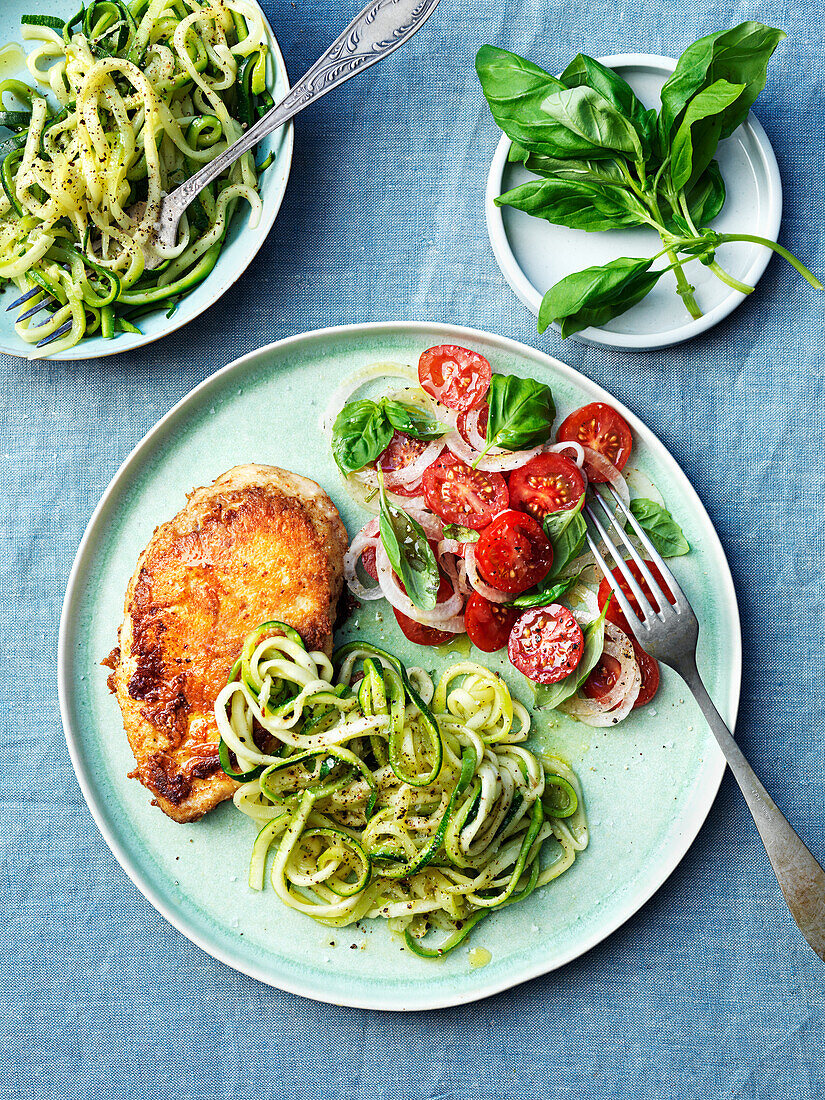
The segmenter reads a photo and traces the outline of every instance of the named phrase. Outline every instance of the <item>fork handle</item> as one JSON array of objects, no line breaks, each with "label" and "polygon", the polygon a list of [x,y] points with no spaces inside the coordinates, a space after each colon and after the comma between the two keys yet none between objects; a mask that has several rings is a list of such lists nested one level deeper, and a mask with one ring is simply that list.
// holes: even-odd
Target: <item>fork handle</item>
[{"label": "fork handle", "polygon": [[283,125],[311,103],[370,66],[382,60],[407,41],[431,15],[440,0],[371,0],[282,100],[246,130],[244,134],[164,199],[161,218],[170,224],[164,227],[164,237],[170,234],[173,244],[175,238],[170,229],[172,216],[175,231],[181,214],[200,191],[266,136]]},{"label": "fork handle", "polygon": [[825,872],[781,812],[756,775],[718,712],[701,679],[693,658],[675,667],[690,689],[710,726],[748,805],[790,911],[807,941],[821,959],[825,960]]}]

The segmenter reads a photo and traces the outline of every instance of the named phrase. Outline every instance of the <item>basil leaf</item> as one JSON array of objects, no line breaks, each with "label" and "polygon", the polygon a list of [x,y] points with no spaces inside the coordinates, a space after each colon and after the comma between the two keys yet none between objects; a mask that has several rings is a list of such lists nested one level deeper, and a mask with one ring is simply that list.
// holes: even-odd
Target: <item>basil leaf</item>
[{"label": "basil leaf", "polygon": [[445,538],[454,540],[463,543],[473,543],[477,542],[480,536],[480,532],[476,530],[471,529],[455,524],[444,524],[443,533]]},{"label": "basil leaf", "polygon": [[726,190],[723,178],[717,162],[713,159],[702,174],[687,192],[685,197],[693,220],[696,225],[704,226],[710,223],[720,212],[724,205],[726,197]]},{"label": "basil leaf", "polygon": [[541,121],[541,103],[549,94],[563,88],[563,84],[540,67],[512,52],[484,44],[476,55],[475,68],[495,122],[511,139],[517,147],[532,148],[536,120]]},{"label": "basil leaf", "polygon": [[630,192],[616,187],[607,190],[582,182],[556,178],[531,181],[515,188],[495,199],[496,206],[508,205],[557,225],[593,232],[647,224],[640,205]]},{"label": "basil leaf", "polygon": [[488,394],[489,413],[487,426],[485,451],[494,446],[511,451],[517,451],[540,445],[550,438],[555,417],[555,407],[550,387],[533,379],[493,373]]},{"label": "basil leaf", "polygon": [[[695,183],[686,190],[685,198],[694,226],[706,226],[719,214],[724,205],[726,197],[725,185],[717,162],[713,160]],[[693,230],[682,215],[671,213],[665,215],[664,222],[666,228],[671,232],[688,237],[693,236]],[[663,202],[663,214],[666,208]]]},{"label": "basil leaf", "polygon": [[743,84],[732,84],[721,78],[691,99],[672,142],[671,152],[670,175],[674,186],[678,191],[702,174],[713,158],[721,136],[724,113],[742,94],[747,86]]},{"label": "basil leaf", "polygon": [[664,146],[668,147],[672,136],[690,100],[703,89],[722,78],[732,84],[745,84],[745,91],[723,112],[720,138],[726,138],[744,121],[752,105],[765,85],[767,64],[780,41],[786,37],[783,31],[749,20],[729,30],[715,33],[699,39],[684,51],[673,73],[662,88],[659,130]]},{"label": "basil leaf", "polygon": [[525,163],[531,154],[527,149],[513,141],[508,151],[508,163]]},{"label": "basil leaf", "polygon": [[664,557],[675,557],[689,553],[690,547],[680,527],[666,508],[656,502],[646,498],[634,498],[630,503],[630,510],[650,539],[657,551]]},{"label": "basil leaf", "polygon": [[650,270],[653,259],[622,257],[602,266],[589,268],[565,277],[548,290],[542,301],[538,322],[538,333],[543,333],[551,323],[559,323],[563,339],[591,325],[599,326],[629,309],[648,294],[666,269]]},{"label": "basil leaf", "polygon": [[655,140],[657,116],[656,111],[646,109],[636,96],[629,84],[616,72],[587,55],[579,54],[567,67],[562,74],[560,80],[569,88],[585,85],[597,91],[625,117],[631,121],[640,139],[645,157],[651,156]]},{"label": "basil leaf", "polygon": [[380,499],[379,528],[382,544],[393,569],[400,579],[411,601],[422,610],[431,610],[436,606],[440,577],[435,556],[422,527],[414,518],[388,501],[383,484],[383,479],[379,473]]},{"label": "basil leaf", "polygon": [[576,508],[561,512],[552,513],[546,516],[543,524],[545,532],[553,547],[553,563],[548,579],[554,579],[568,564],[582,553],[586,542],[586,525],[581,512],[584,502],[584,494],[580,499]]},{"label": "basil leaf", "polygon": [[609,599],[599,617],[584,629],[584,645],[580,664],[568,676],[554,684],[545,685],[537,684],[535,691],[535,702],[537,707],[548,709],[555,709],[563,702],[575,694],[598,663],[604,648],[606,612],[610,602]]},{"label": "basil leaf", "polygon": [[531,148],[557,156],[599,158],[612,156],[619,152],[638,160],[644,159],[639,137],[631,122],[622,115],[602,95],[586,85],[552,93],[541,102],[540,109],[547,121],[538,122],[537,131],[540,136]]},{"label": "basil leaf", "polygon": [[515,598],[509,606],[519,609],[526,609],[547,605],[556,602],[578,582],[581,573],[552,583],[547,577],[540,584]]},{"label": "basil leaf", "polygon": [[551,543],[560,537],[575,518],[582,511],[586,495],[582,495],[574,508],[556,511],[548,514],[544,517],[543,526],[546,534]]},{"label": "basil leaf", "polygon": [[558,157],[586,157],[594,159],[611,156],[618,152],[641,158],[641,144],[633,126],[599,92],[587,87],[569,89],[560,81],[532,63],[508,51],[486,45],[480,48],[476,57],[476,69],[493,117],[499,126],[514,142],[526,149]]},{"label": "basil leaf", "polygon": [[524,163],[527,169],[542,177],[564,179],[593,184],[602,187],[606,186],[613,187],[620,186],[627,190],[627,182],[616,159],[606,159],[593,161],[573,158],[556,158],[537,153],[529,153]]},{"label": "basil leaf", "polygon": [[411,405],[385,398],[380,402],[388,421],[394,429],[419,439],[428,440],[438,438],[446,433],[448,429],[423,410]]},{"label": "basil leaf", "polygon": [[345,404],[336,419],[332,431],[332,452],[337,465],[345,475],[351,474],[377,459],[388,446],[393,434],[393,429],[380,405],[368,398]]}]

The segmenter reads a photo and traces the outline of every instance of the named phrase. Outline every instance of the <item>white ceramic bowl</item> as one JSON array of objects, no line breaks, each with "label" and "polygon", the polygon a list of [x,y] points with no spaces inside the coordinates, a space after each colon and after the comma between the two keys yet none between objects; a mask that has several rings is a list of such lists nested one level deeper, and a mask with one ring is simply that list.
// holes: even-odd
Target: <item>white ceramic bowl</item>
[{"label": "white ceramic bowl", "polygon": [[[293,148],[293,127],[291,123],[265,138],[260,147],[259,159],[273,152],[275,160],[260,178],[260,192],[263,204],[260,220],[254,229],[250,228],[248,211],[241,206],[234,217],[216,265],[205,280],[182,298],[175,313],[168,319],[164,307],[140,319],[141,335],[123,333],[110,341],[96,335],[82,339],[77,346],[47,358],[58,360],[77,360],[97,358],[136,350],[178,329],[196,318],[219,299],[239,278],[254,259],[275,222],[285,191],[290,170]],[[6,307],[19,295],[10,286],[0,298],[0,352],[28,358],[34,354],[34,348],[19,338],[14,329],[14,321],[23,308],[7,312]],[[267,79],[268,89],[277,102],[288,92],[290,86],[284,60],[271,28],[263,12],[271,56]],[[20,16],[31,9],[31,0],[0,0],[0,44],[20,41]],[[60,0],[49,13],[64,17],[70,16],[77,8],[76,0]],[[4,72],[4,76],[18,75],[23,79],[31,79],[23,66],[17,73]]]},{"label": "white ceramic bowl", "polygon": [[[544,293],[561,278],[573,272],[623,256],[652,256],[662,245],[655,231],[644,228],[589,233],[553,225],[513,208],[495,206],[496,196],[534,177],[521,166],[507,163],[510,139],[502,135],[488,175],[485,206],[489,236],[499,268],[521,301],[537,316]],[[682,342],[714,326],[746,298],[728,287],[696,260],[684,268],[704,315],[693,321],[677,296],[672,276],[665,276],[642,302],[602,327],[585,329],[570,338],[586,344],[641,350],[658,348]],[[777,241],[782,211],[782,193],[777,161],[764,130],[752,113],[733,135],[720,144],[717,157],[726,185],[728,199],[712,227],[722,232],[744,232]],[[621,54],[599,59],[622,75],[646,105],[659,107],[659,90],[677,63],[671,58],[645,54]],[[772,252],[763,246],[739,243],[722,246],[717,253],[718,263],[739,280],[754,286],[767,266]]]}]

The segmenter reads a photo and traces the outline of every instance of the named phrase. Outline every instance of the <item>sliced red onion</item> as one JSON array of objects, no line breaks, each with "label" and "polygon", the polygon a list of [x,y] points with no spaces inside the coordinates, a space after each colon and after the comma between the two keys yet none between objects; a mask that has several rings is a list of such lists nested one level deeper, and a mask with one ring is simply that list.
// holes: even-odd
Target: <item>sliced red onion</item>
[{"label": "sliced red onion", "polygon": [[418,505],[412,497],[404,509],[408,515],[420,524],[428,539],[437,542],[443,538],[444,523],[440,518],[427,509],[426,504]]},{"label": "sliced red onion", "polygon": [[479,451],[483,451],[486,445],[486,439],[481,433],[479,427],[479,420],[485,405],[480,405],[466,414],[464,425],[466,437],[472,447]]},{"label": "sliced red onion", "polygon": [[[585,459],[585,448],[579,443],[575,441],[566,441],[544,447],[548,453],[557,453],[564,454],[566,451],[573,450],[573,455],[572,461],[581,469]],[[564,457],[571,457],[567,455]]]},{"label": "sliced red onion", "polygon": [[423,473],[435,460],[443,449],[443,443],[441,437],[429,443],[419,457],[408,465],[400,469],[385,474],[385,484],[388,489],[400,486],[407,488],[412,487],[414,483],[420,480]]},{"label": "sliced red onion", "polygon": [[379,583],[366,588],[358,576],[356,567],[359,560],[366,549],[370,547],[377,549],[380,540],[378,534],[378,519],[371,519],[355,537],[344,557],[344,573],[348,588],[356,598],[368,601],[383,598],[383,592]]},{"label": "sliced red onion", "polygon": [[491,602],[496,603],[506,603],[512,599],[512,593],[506,593],[485,583],[479,575],[475,558],[475,549],[474,544],[468,544],[465,551],[464,559],[468,580],[475,591]]},{"label": "sliced red onion", "polygon": [[[353,495],[363,507],[377,514],[379,509],[377,489],[378,483],[376,470],[372,467],[367,467],[349,476],[348,481],[358,487]],[[426,503],[423,495],[412,497],[397,494],[391,491],[385,482],[388,498],[391,502],[409,513],[413,510],[422,510],[426,508]],[[372,493],[370,500],[365,499]]]},{"label": "sliced red onion", "polygon": [[616,490],[623,503],[629,505],[630,496],[626,481],[619,470],[600,453],[586,446],[583,448],[585,460],[604,477]]},{"label": "sliced red onion", "polygon": [[601,701],[577,695],[561,704],[560,709],[589,725],[596,727],[608,727],[616,724],[629,715],[640,692],[642,679],[640,670],[631,641],[625,633],[608,621],[605,625],[605,639],[604,652],[618,661],[620,666],[617,682],[605,698]]},{"label": "sliced red onion", "polygon": [[460,592],[463,597],[467,597],[474,591],[467,578],[466,562],[461,554],[461,544],[454,540],[448,539],[442,539],[437,545],[437,554],[440,566],[451,581],[454,591]]},{"label": "sliced red onion", "polygon": [[365,383],[374,378],[396,377],[418,382],[416,370],[412,366],[388,362],[379,362],[362,367],[349,376],[333,391],[322,418],[322,428],[326,431],[330,431],[339,413],[351,395]]},{"label": "sliced red onion", "polygon": [[398,611],[417,622],[450,632],[458,633],[464,631],[463,602],[461,594],[455,591],[449,599],[438,604],[436,608],[426,611],[415,606],[396,580],[383,544],[379,541],[376,547],[376,565],[380,586],[385,597]]}]

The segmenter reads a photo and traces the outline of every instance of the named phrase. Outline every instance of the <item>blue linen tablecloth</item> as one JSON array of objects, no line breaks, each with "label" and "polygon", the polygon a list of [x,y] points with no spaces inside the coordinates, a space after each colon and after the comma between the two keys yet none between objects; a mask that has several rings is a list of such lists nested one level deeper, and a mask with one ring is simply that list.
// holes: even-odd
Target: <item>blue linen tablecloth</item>
[{"label": "blue linen tablecloth", "polygon": [[[825,971],[790,919],[748,813],[729,775],[696,843],[660,892],[609,940],[554,974],[475,1005],[410,1017],[332,1008],[269,989],[215,962],[167,925],[121,871],[92,822],[69,764],[56,701],[56,636],[61,600],[78,541],[96,502],[126,453],[171,405],[216,368],[257,346],[297,332],[339,323],[406,318],[462,322],[534,343],[584,371],[639,413],[676,456],[707,506],[729,556],[742,612],[745,661],[738,739],[764,781],[820,859],[825,858],[825,755],[822,714],[825,524],[822,495],[823,381],[821,346],[822,299],[781,262],[773,261],[753,297],[707,335],[675,349],[636,355],[599,351],[535,333],[535,322],[502,281],[487,240],[481,207],[486,171],[498,137],[472,74],[475,49],[486,41],[515,49],[553,69],[582,48],[594,55],[636,50],[677,54],[698,35],[754,17],[787,29],[756,110],[777,152],[785,193],[782,241],[820,273],[825,269],[823,198],[825,124],[820,7],[812,1],[648,6],[593,0],[579,10],[551,0],[512,5],[444,0],[428,27],[404,49],[297,119],[293,171],[282,213],[255,265],[205,317],[140,353],[72,364],[2,359],[2,621],[4,749],[0,831],[3,840],[0,1092],[9,1097],[312,1097],[354,1100],[482,1100],[562,1097],[801,1100],[825,1097]],[[353,3],[264,3],[295,78],[356,10]]]}]

